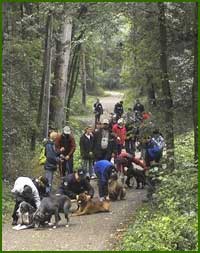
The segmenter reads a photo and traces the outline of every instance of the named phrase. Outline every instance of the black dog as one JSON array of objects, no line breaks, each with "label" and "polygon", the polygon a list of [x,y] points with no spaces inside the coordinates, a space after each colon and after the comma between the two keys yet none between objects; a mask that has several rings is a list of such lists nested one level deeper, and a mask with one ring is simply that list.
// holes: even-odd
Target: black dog
[{"label": "black dog", "polygon": [[19,207],[16,212],[17,216],[20,218],[21,224],[22,225],[27,225],[27,229],[29,227],[33,227],[33,217],[34,213],[36,210],[34,207],[27,202],[24,201],[20,203]]},{"label": "black dog", "polygon": [[65,195],[60,195],[56,194],[58,195],[52,195],[48,197],[43,198],[39,207],[34,215],[34,222],[36,229],[45,223],[45,221],[50,221],[50,220],[53,214],[55,217],[55,226],[53,227],[57,227],[58,223],[61,219],[59,213],[64,213],[67,221],[67,225],[68,227],[69,217],[68,217],[70,206],[71,208],[71,200]]},{"label": "black dog", "polygon": [[133,176],[136,180],[137,184],[136,189],[139,189],[140,188],[140,184],[141,184],[141,188],[143,189],[145,185],[145,174],[144,170],[140,170],[134,167],[133,164],[129,164],[128,169],[128,170],[124,172],[127,177],[126,182],[125,182],[129,188],[130,186],[131,188],[130,181],[130,180]]}]

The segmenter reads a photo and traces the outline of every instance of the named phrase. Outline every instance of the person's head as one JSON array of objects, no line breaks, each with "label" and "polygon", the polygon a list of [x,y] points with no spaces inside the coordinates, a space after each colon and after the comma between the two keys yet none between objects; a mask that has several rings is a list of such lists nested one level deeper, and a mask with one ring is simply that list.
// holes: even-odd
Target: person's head
[{"label": "person's head", "polygon": [[23,191],[23,196],[27,199],[32,199],[33,196],[32,189],[30,186],[26,185],[25,184]]},{"label": "person's head", "polygon": [[153,134],[156,135],[160,134],[160,132],[158,128],[156,128],[153,130]]},{"label": "person's head", "polygon": [[65,126],[63,129],[63,134],[66,135],[66,136],[71,134],[71,130],[69,126]]},{"label": "person's head", "polygon": [[123,101],[120,101],[121,106],[123,103]]},{"label": "person's head", "polygon": [[84,131],[84,133],[88,135],[92,133],[93,130],[91,126],[87,126]]},{"label": "person's head", "polygon": [[124,124],[124,120],[121,118],[119,119],[118,119],[117,123],[119,128],[122,128]]},{"label": "person's head", "polygon": [[79,182],[85,178],[86,174],[85,175],[85,170],[81,168],[79,168],[75,173],[75,177],[78,182]]},{"label": "person's head", "polygon": [[108,129],[109,127],[109,120],[108,119],[104,119],[102,123],[103,123],[103,129]]},{"label": "person's head", "polygon": [[99,101],[99,97],[98,99],[97,97],[96,102],[99,103],[100,99]]},{"label": "person's head", "polygon": [[54,131],[53,131],[50,133],[49,139],[52,141],[55,141],[56,137],[57,139],[58,133]]},{"label": "person's head", "polygon": [[96,124],[96,128],[97,130],[101,128],[102,126],[102,124],[99,120]]},{"label": "person's head", "polygon": [[138,99],[136,99],[136,103],[140,103],[140,100]]}]

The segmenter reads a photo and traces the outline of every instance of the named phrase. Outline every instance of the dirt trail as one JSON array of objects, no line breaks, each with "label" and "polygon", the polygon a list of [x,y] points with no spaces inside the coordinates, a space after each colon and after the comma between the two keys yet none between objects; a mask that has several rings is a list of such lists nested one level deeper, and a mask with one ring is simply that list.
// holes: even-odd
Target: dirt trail
[{"label": "dirt trail", "polygon": [[[62,250],[107,250],[112,249],[112,245],[116,242],[116,232],[124,227],[124,225],[131,216],[135,213],[136,209],[140,206],[145,195],[145,190],[128,189],[127,192],[126,200],[113,202],[111,204],[111,212],[107,213],[101,213],[90,215],[75,217],[70,217],[70,225],[67,229],[65,226],[65,220],[62,215],[62,221],[57,229],[49,229],[49,228],[38,230],[33,229],[17,231],[12,230],[11,224],[4,224],[2,231],[2,249],[11,251],[18,250],[47,250],[51,251]],[[104,107],[105,111],[104,117],[113,110],[114,104],[122,98],[122,94],[114,92],[112,92],[111,95],[100,99]],[[95,179],[92,183],[95,189],[95,196],[98,193]]]}]

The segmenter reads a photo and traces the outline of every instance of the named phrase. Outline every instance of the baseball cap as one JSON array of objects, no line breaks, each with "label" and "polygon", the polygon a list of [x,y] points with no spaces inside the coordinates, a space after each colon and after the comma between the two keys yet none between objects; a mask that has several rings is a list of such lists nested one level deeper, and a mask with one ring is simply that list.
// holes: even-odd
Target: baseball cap
[{"label": "baseball cap", "polygon": [[69,126],[65,126],[63,129],[63,133],[66,134],[71,134],[71,131]]},{"label": "baseball cap", "polygon": [[109,124],[109,120],[108,119],[104,119],[102,123],[105,124]]},{"label": "baseball cap", "polygon": [[116,122],[119,124],[123,124],[124,122],[125,121],[121,118]]}]

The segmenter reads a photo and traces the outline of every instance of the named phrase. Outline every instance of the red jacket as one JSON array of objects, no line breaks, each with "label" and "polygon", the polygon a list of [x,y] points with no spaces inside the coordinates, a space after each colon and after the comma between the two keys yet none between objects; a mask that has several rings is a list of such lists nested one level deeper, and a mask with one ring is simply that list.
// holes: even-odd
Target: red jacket
[{"label": "red jacket", "polygon": [[126,158],[132,160],[130,161],[140,166],[145,170],[147,169],[145,162],[142,160],[140,160],[136,158],[132,155],[126,152],[122,152],[119,156],[119,158]]},{"label": "red jacket", "polygon": [[[121,129],[118,125],[119,124],[114,124],[112,128],[112,131],[115,135],[117,141],[117,145],[118,144],[124,145],[126,138],[126,129],[124,125]],[[118,136],[120,139],[117,139]]]},{"label": "red jacket", "polygon": [[72,157],[74,152],[75,152],[76,147],[75,140],[72,134],[71,133],[67,139],[63,134],[58,134],[58,135],[55,141],[55,145],[57,150],[60,150],[60,148],[64,147],[65,150],[62,152],[65,156],[69,155],[68,156]]}]

